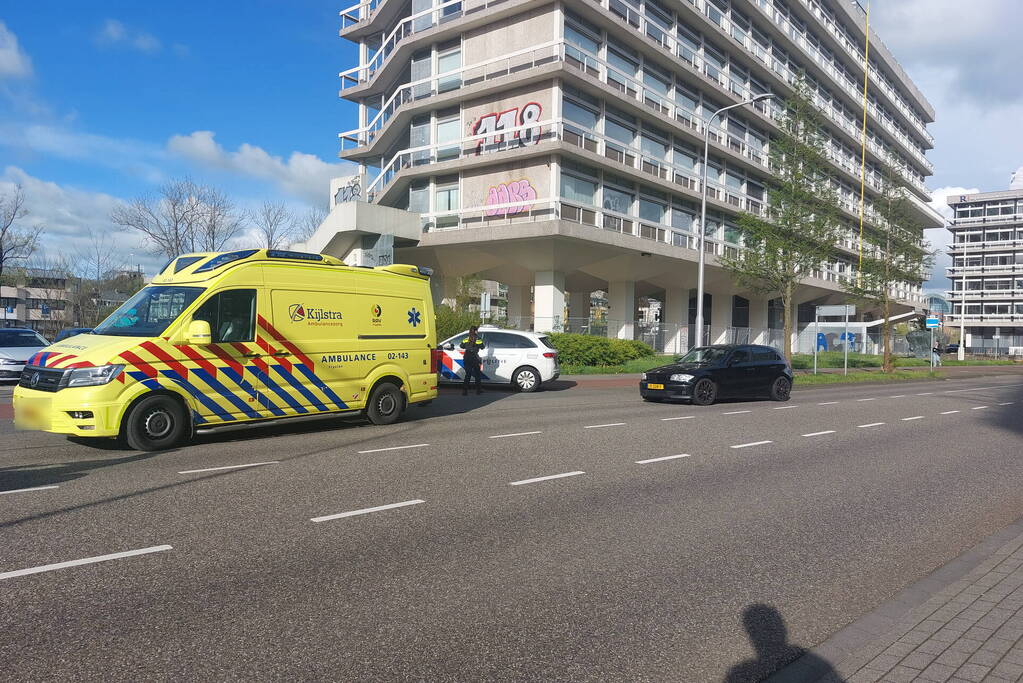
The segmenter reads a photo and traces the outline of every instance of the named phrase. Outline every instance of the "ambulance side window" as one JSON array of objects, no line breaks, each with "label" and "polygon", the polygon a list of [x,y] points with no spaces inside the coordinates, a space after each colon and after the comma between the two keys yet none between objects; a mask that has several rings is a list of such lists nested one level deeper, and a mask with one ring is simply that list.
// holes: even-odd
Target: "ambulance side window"
[{"label": "ambulance side window", "polygon": [[256,309],[256,291],[248,289],[242,290],[230,290],[218,293],[202,304],[193,316],[193,320],[204,320],[210,323],[213,343],[230,343],[249,342],[254,341]]}]

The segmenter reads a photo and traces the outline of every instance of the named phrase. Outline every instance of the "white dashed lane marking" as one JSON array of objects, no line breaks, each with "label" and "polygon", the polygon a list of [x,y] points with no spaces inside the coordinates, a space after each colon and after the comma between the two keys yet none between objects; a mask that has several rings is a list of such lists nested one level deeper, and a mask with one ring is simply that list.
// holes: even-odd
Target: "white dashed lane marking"
[{"label": "white dashed lane marking", "polygon": [[858,402],[873,401],[877,399],[875,398],[864,398],[860,399],[857,399]]},{"label": "white dashed lane marking", "polygon": [[623,426],[627,423],[606,423],[608,424],[603,424],[584,426],[584,429],[590,429],[610,427],[619,426]]},{"label": "white dashed lane marking", "polygon": [[821,402],[816,405],[831,405],[836,404],[839,402],[837,401],[832,401],[828,402]]},{"label": "white dashed lane marking", "polygon": [[513,437],[530,435],[541,434],[543,431],[528,431],[530,432],[514,433],[505,434],[489,436],[488,438],[493,439],[497,439]]},{"label": "white dashed lane marking", "polygon": [[269,461],[265,462],[228,466],[224,466],[208,468],[179,471],[178,474],[184,474],[208,472],[213,471],[228,470],[246,468],[279,463],[279,461]]},{"label": "white dashed lane marking", "polygon": [[738,449],[761,445],[770,444],[774,442],[769,440],[762,441],[752,442],[748,443],[729,446],[733,449]]},{"label": "white dashed lane marking", "polygon": [[429,444],[422,444],[417,444],[411,445],[390,447],[358,451],[359,454],[364,454],[381,452],[425,447],[430,445]]},{"label": "white dashed lane marking", "polygon": [[871,427],[880,426],[886,424],[885,422],[874,422],[876,423],[871,423],[860,425],[857,426],[860,428],[867,428]]},{"label": "white dashed lane marking", "polygon": [[44,486],[33,487],[13,490],[4,491],[0,491],[0,495],[20,493],[52,489],[56,489],[60,487],[56,485],[48,485]]},{"label": "white dashed lane marking", "polygon": [[664,418],[661,418],[661,421],[672,421],[679,420],[692,419],[696,416],[688,415],[690,416],[684,416]]},{"label": "white dashed lane marking", "polygon": [[908,421],[922,419],[925,417],[923,416],[914,416],[910,417],[902,418],[902,421]]},{"label": "white dashed lane marking", "polygon": [[56,570],[71,567],[108,561],[141,555],[164,551],[173,549],[171,545],[163,545],[140,549],[63,562],[8,572],[0,573],[0,580]]},{"label": "white dashed lane marking", "polygon": [[570,472],[533,478],[512,482],[508,485],[516,486],[562,478],[576,476],[584,474],[586,473],[582,471],[575,471]]},{"label": "white dashed lane marking", "polygon": [[722,415],[732,415],[749,413],[753,412],[750,410],[737,410],[739,411],[735,411],[723,412]]},{"label": "white dashed lane marking", "polygon": [[775,410],[780,410],[796,408],[799,407],[795,405],[791,405],[789,406],[783,406],[772,408]]},{"label": "white dashed lane marking", "polygon": [[1007,401],[1009,402],[1004,402],[998,403],[998,405],[1003,406],[1007,405],[1011,405],[1014,403],[1011,401]]},{"label": "white dashed lane marking", "polygon": [[646,464],[670,460],[690,457],[690,454],[677,454],[679,455],[674,455],[659,457],[636,461],[635,460],[636,464]]},{"label": "white dashed lane marking", "polygon": [[836,432],[833,430],[826,430],[822,431],[804,434],[801,436],[806,437],[812,437],[831,434],[833,434]]},{"label": "white dashed lane marking", "polygon": [[958,410],[948,410],[950,411],[946,411],[939,413],[942,415],[946,415],[958,413],[961,412]]},{"label": "white dashed lane marking", "polygon": [[316,523],[349,517],[356,516],[408,506],[424,503],[426,501],[419,499],[355,510],[319,517],[311,518],[310,521]]},{"label": "white dashed lane marking", "polygon": [[978,410],[985,409],[989,406],[983,405],[985,406],[980,406],[972,407],[971,410]]}]

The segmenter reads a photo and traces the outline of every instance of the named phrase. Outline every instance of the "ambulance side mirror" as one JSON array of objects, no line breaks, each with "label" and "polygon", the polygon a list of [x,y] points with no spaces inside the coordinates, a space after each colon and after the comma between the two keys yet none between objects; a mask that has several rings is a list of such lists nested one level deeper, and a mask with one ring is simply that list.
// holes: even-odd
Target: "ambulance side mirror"
[{"label": "ambulance side mirror", "polygon": [[211,343],[212,337],[211,330],[209,322],[202,320],[193,320],[190,324],[188,328],[185,340],[186,344],[191,345],[206,345]]}]

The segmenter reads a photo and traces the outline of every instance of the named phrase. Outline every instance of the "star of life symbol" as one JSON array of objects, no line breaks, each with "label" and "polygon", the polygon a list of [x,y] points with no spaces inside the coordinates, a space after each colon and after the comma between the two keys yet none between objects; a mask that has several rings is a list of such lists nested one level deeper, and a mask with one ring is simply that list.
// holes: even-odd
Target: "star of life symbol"
[{"label": "star of life symbol", "polygon": [[414,327],[418,326],[421,322],[421,314],[414,306],[408,313],[408,322]]}]

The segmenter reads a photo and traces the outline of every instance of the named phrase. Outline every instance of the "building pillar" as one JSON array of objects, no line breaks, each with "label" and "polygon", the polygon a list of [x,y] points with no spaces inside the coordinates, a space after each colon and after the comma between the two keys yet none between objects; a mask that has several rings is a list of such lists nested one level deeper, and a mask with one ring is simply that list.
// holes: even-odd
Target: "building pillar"
[{"label": "building pillar", "polygon": [[532,322],[531,289],[530,285],[509,285],[507,295],[507,310],[508,326],[513,329],[528,330]]},{"label": "building pillar", "polygon": [[579,331],[583,328],[589,325],[590,314],[591,292],[587,291],[585,292],[571,292],[569,295],[569,306],[568,317],[570,324],[566,327],[566,331]]},{"label": "building pillar", "polygon": [[769,345],[770,337],[768,330],[768,300],[764,298],[749,298],[749,311],[750,343],[760,344]]},{"label": "building pillar", "polygon": [[535,274],[534,299],[534,331],[541,332],[560,331],[564,323],[565,305],[565,277],[563,272],[557,271],[540,271]]},{"label": "building pillar", "polygon": [[688,312],[689,290],[680,288],[666,288],[661,311],[661,320],[665,327],[664,344],[666,353],[682,354],[692,345],[688,336]]},{"label": "building pillar", "polygon": [[611,338],[628,339],[634,339],[635,329],[635,314],[636,302],[634,281],[615,281],[609,283],[608,294],[607,336]]},{"label": "building pillar", "polygon": [[721,344],[731,342],[729,331],[731,327],[732,319],[733,296],[731,292],[712,292],[711,311],[712,325],[710,331],[708,343],[713,344]]}]

